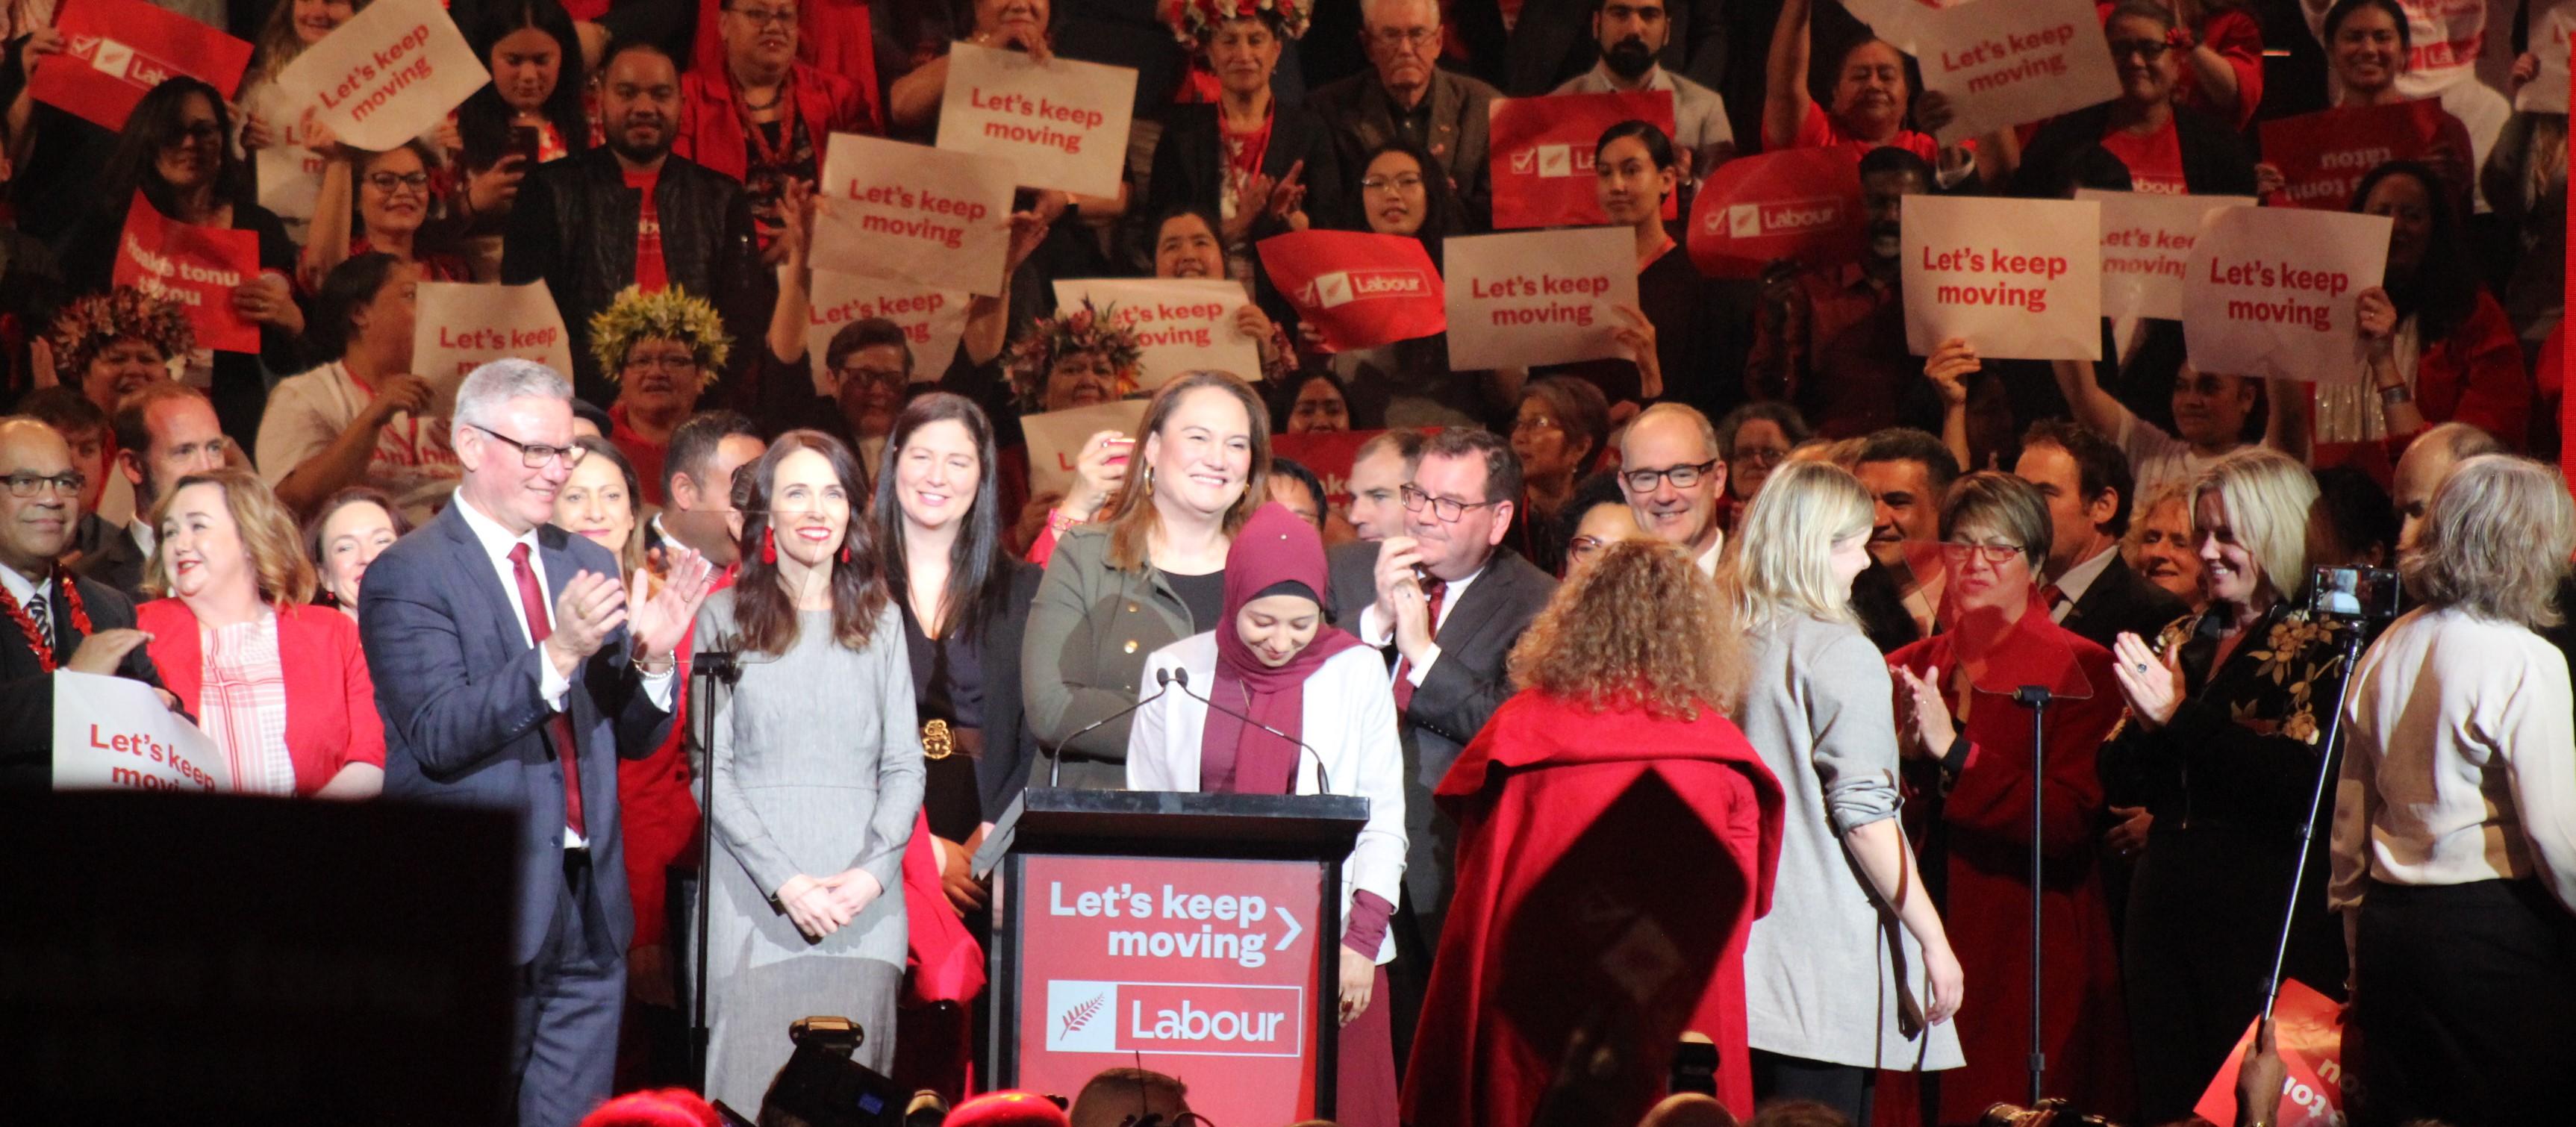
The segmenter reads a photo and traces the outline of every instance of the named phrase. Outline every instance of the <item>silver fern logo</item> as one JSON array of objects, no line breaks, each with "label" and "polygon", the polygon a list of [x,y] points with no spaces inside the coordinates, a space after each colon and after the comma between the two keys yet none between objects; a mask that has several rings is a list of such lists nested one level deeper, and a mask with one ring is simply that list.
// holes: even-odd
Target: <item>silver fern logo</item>
[{"label": "silver fern logo", "polygon": [[1117,983],[1055,980],[1048,983],[1048,1012],[1050,1019],[1045,1035],[1049,1051],[1089,1052],[1110,1052],[1115,1050]]}]

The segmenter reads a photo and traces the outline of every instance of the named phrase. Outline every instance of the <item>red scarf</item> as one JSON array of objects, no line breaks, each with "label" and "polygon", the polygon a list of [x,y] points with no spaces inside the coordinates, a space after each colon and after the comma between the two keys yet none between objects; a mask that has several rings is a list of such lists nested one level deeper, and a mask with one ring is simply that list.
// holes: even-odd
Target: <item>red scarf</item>
[{"label": "red scarf", "polygon": [[1202,732],[1200,786],[1202,792],[1287,794],[1294,792],[1302,737],[1303,691],[1307,680],[1331,657],[1361,644],[1358,638],[1331,626],[1320,627],[1314,639],[1282,666],[1268,667],[1241,637],[1236,622],[1243,606],[1281,582],[1301,583],[1320,605],[1330,582],[1321,540],[1314,526],[1275,503],[1262,505],[1233,540],[1226,559],[1224,615],[1214,626],[1218,657],[1214,681],[1206,695],[1216,703],[1292,738],[1285,740],[1218,708],[1209,707]]}]

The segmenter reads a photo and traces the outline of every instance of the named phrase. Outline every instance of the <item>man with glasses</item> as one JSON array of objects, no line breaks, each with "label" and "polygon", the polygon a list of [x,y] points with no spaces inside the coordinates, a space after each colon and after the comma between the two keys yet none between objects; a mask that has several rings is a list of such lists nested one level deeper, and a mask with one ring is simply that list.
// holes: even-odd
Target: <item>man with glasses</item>
[{"label": "man with glasses", "polygon": [[60,433],[30,417],[0,419],[0,569],[0,607],[10,622],[0,626],[0,790],[44,790],[52,785],[53,673],[59,669],[138,680],[160,688],[130,601],[116,591],[58,566],[80,516],[78,500],[85,484]]},{"label": "man with glasses", "polygon": [[1621,439],[1620,485],[1641,527],[1652,536],[1688,551],[1704,574],[1713,574],[1725,540],[1717,515],[1717,502],[1725,487],[1728,466],[1721,456],[1715,429],[1703,413],[1685,405],[1665,403],[1651,406],[1634,420]]},{"label": "man with glasses", "polygon": [[132,518],[117,534],[105,537],[99,549],[76,565],[84,578],[112,587],[132,601],[146,598],[141,588],[157,542],[158,529],[152,522],[152,508],[186,475],[224,467],[235,449],[221,428],[213,405],[203,392],[185,384],[163,379],[124,397],[111,417],[111,430],[117,443],[116,468],[130,485],[134,501]]},{"label": "man with glasses", "polygon": [[1309,94],[1309,103],[1331,126],[1343,168],[1364,171],[1370,154],[1389,141],[1406,140],[1426,150],[1450,178],[1469,213],[1469,224],[1479,231],[1490,227],[1489,122],[1491,101],[1501,96],[1490,84],[1436,67],[1442,48],[1441,14],[1436,0],[1361,0],[1361,41],[1373,69],[1319,87]]},{"label": "man with glasses", "polygon": [[725,0],[715,27],[723,55],[723,68],[694,67],[682,78],[679,128],[671,152],[739,181],[745,187],[768,259],[775,262],[774,241],[781,227],[780,203],[787,180],[818,181],[821,154],[830,133],[882,133],[875,91],[798,59],[800,4],[818,0]]},{"label": "man with glasses", "polygon": [[1515,689],[1506,672],[1508,654],[1555,590],[1555,580],[1520,556],[1502,547],[1522,485],[1521,466],[1504,438],[1478,428],[1449,428],[1427,436],[1411,480],[1400,489],[1404,531],[1380,542],[1370,589],[1345,589],[1337,576],[1335,599],[1343,627],[1380,649],[1392,649],[1400,734],[1407,762],[1408,855],[1404,907],[1395,924],[1402,955],[1391,968],[1399,1042],[1408,1038],[1451,889],[1456,827],[1439,814],[1431,797],[1450,765]]},{"label": "man with glasses", "polygon": [[1716,91],[1665,69],[1658,60],[1673,32],[1665,0],[1595,0],[1590,27],[1601,57],[1591,70],[1556,87],[1554,94],[1641,93],[1661,91],[1672,95],[1676,123],[1670,139],[1683,153],[1685,180],[1703,175],[1733,156],[1737,147],[1724,99]]},{"label": "man with glasses", "polygon": [[361,633],[386,729],[386,799],[499,809],[514,815],[519,898],[513,934],[515,1121],[525,1127],[574,1124],[609,1094],[633,921],[622,854],[617,767],[620,750],[639,755],[661,746],[672,722],[676,651],[709,587],[710,568],[695,552],[675,551],[658,592],[640,570],[624,590],[609,550],[550,524],[554,499],[585,451],[573,444],[570,386],[556,372],[532,362],[506,359],[475,370],[459,389],[452,439],[465,473],[451,505],[413,535],[400,539],[371,565],[360,598]]},{"label": "man with glasses", "polygon": [[420,269],[379,252],[356,255],[332,269],[322,284],[308,339],[312,351],[328,362],[280,382],[272,391],[255,446],[261,473],[291,510],[309,514],[348,485],[370,484],[398,500],[420,521],[452,488],[459,470],[442,428],[426,416],[434,395],[430,384],[413,372],[415,308]]},{"label": "man with glasses", "polygon": [[760,339],[775,300],[776,282],[759,263],[751,204],[739,181],[672,152],[681,110],[680,77],[673,59],[653,43],[612,44],[602,62],[598,97],[606,144],[537,166],[528,174],[510,216],[501,275],[510,285],[545,280],[572,338],[575,382],[582,400],[611,403],[616,391],[590,345],[591,320],[630,285],[650,292],[673,288],[713,301],[734,340]]}]

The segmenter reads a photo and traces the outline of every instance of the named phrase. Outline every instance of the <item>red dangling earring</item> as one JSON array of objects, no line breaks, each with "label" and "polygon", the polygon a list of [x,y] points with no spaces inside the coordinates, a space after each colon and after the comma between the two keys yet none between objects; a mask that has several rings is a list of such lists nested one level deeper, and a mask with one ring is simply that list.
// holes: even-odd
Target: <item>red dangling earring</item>
[{"label": "red dangling earring", "polygon": [[850,562],[852,558],[852,554],[849,546],[845,541],[838,554],[839,561],[845,564]]},{"label": "red dangling earring", "polygon": [[775,565],[778,559],[775,541],[774,527],[765,530],[763,547],[761,553],[761,560],[766,565]]}]

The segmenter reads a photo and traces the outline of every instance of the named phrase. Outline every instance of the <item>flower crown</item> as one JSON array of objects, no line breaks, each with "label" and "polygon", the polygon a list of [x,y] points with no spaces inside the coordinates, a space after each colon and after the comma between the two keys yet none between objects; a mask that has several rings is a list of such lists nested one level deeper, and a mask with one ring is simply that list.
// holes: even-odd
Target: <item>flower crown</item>
[{"label": "flower crown", "polygon": [[186,356],[195,349],[193,330],[179,304],[125,285],[107,292],[80,297],[61,308],[54,321],[51,343],[57,373],[62,380],[77,386],[95,356],[119,339],[134,338],[157,347],[166,359]]},{"label": "flower crown", "polygon": [[1267,14],[1276,19],[1283,34],[1289,40],[1300,39],[1307,29],[1311,12],[1308,0],[1166,0],[1164,16],[1181,43],[1193,46],[1207,41],[1223,23],[1233,20],[1257,18]]},{"label": "flower crown", "polygon": [[732,342],[712,304],[689,295],[676,284],[662,291],[646,292],[633,285],[619,292],[608,307],[593,316],[589,324],[592,354],[610,380],[619,380],[629,351],[636,342],[648,339],[668,339],[688,344],[701,367],[701,387],[714,383],[727,360]]},{"label": "flower crown", "polygon": [[1048,374],[1058,359],[1074,354],[1095,353],[1104,354],[1121,374],[1120,395],[1133,389],[1135,369],[1141,358],[1141,349],[1133,329],[1115,317],[1115,304],[1097,309],[1086,296],[1079,309],[1036,321],[1032,332],[1013,348],[1010,365],[1022,384],[1034,394],[1041,394]]}]

